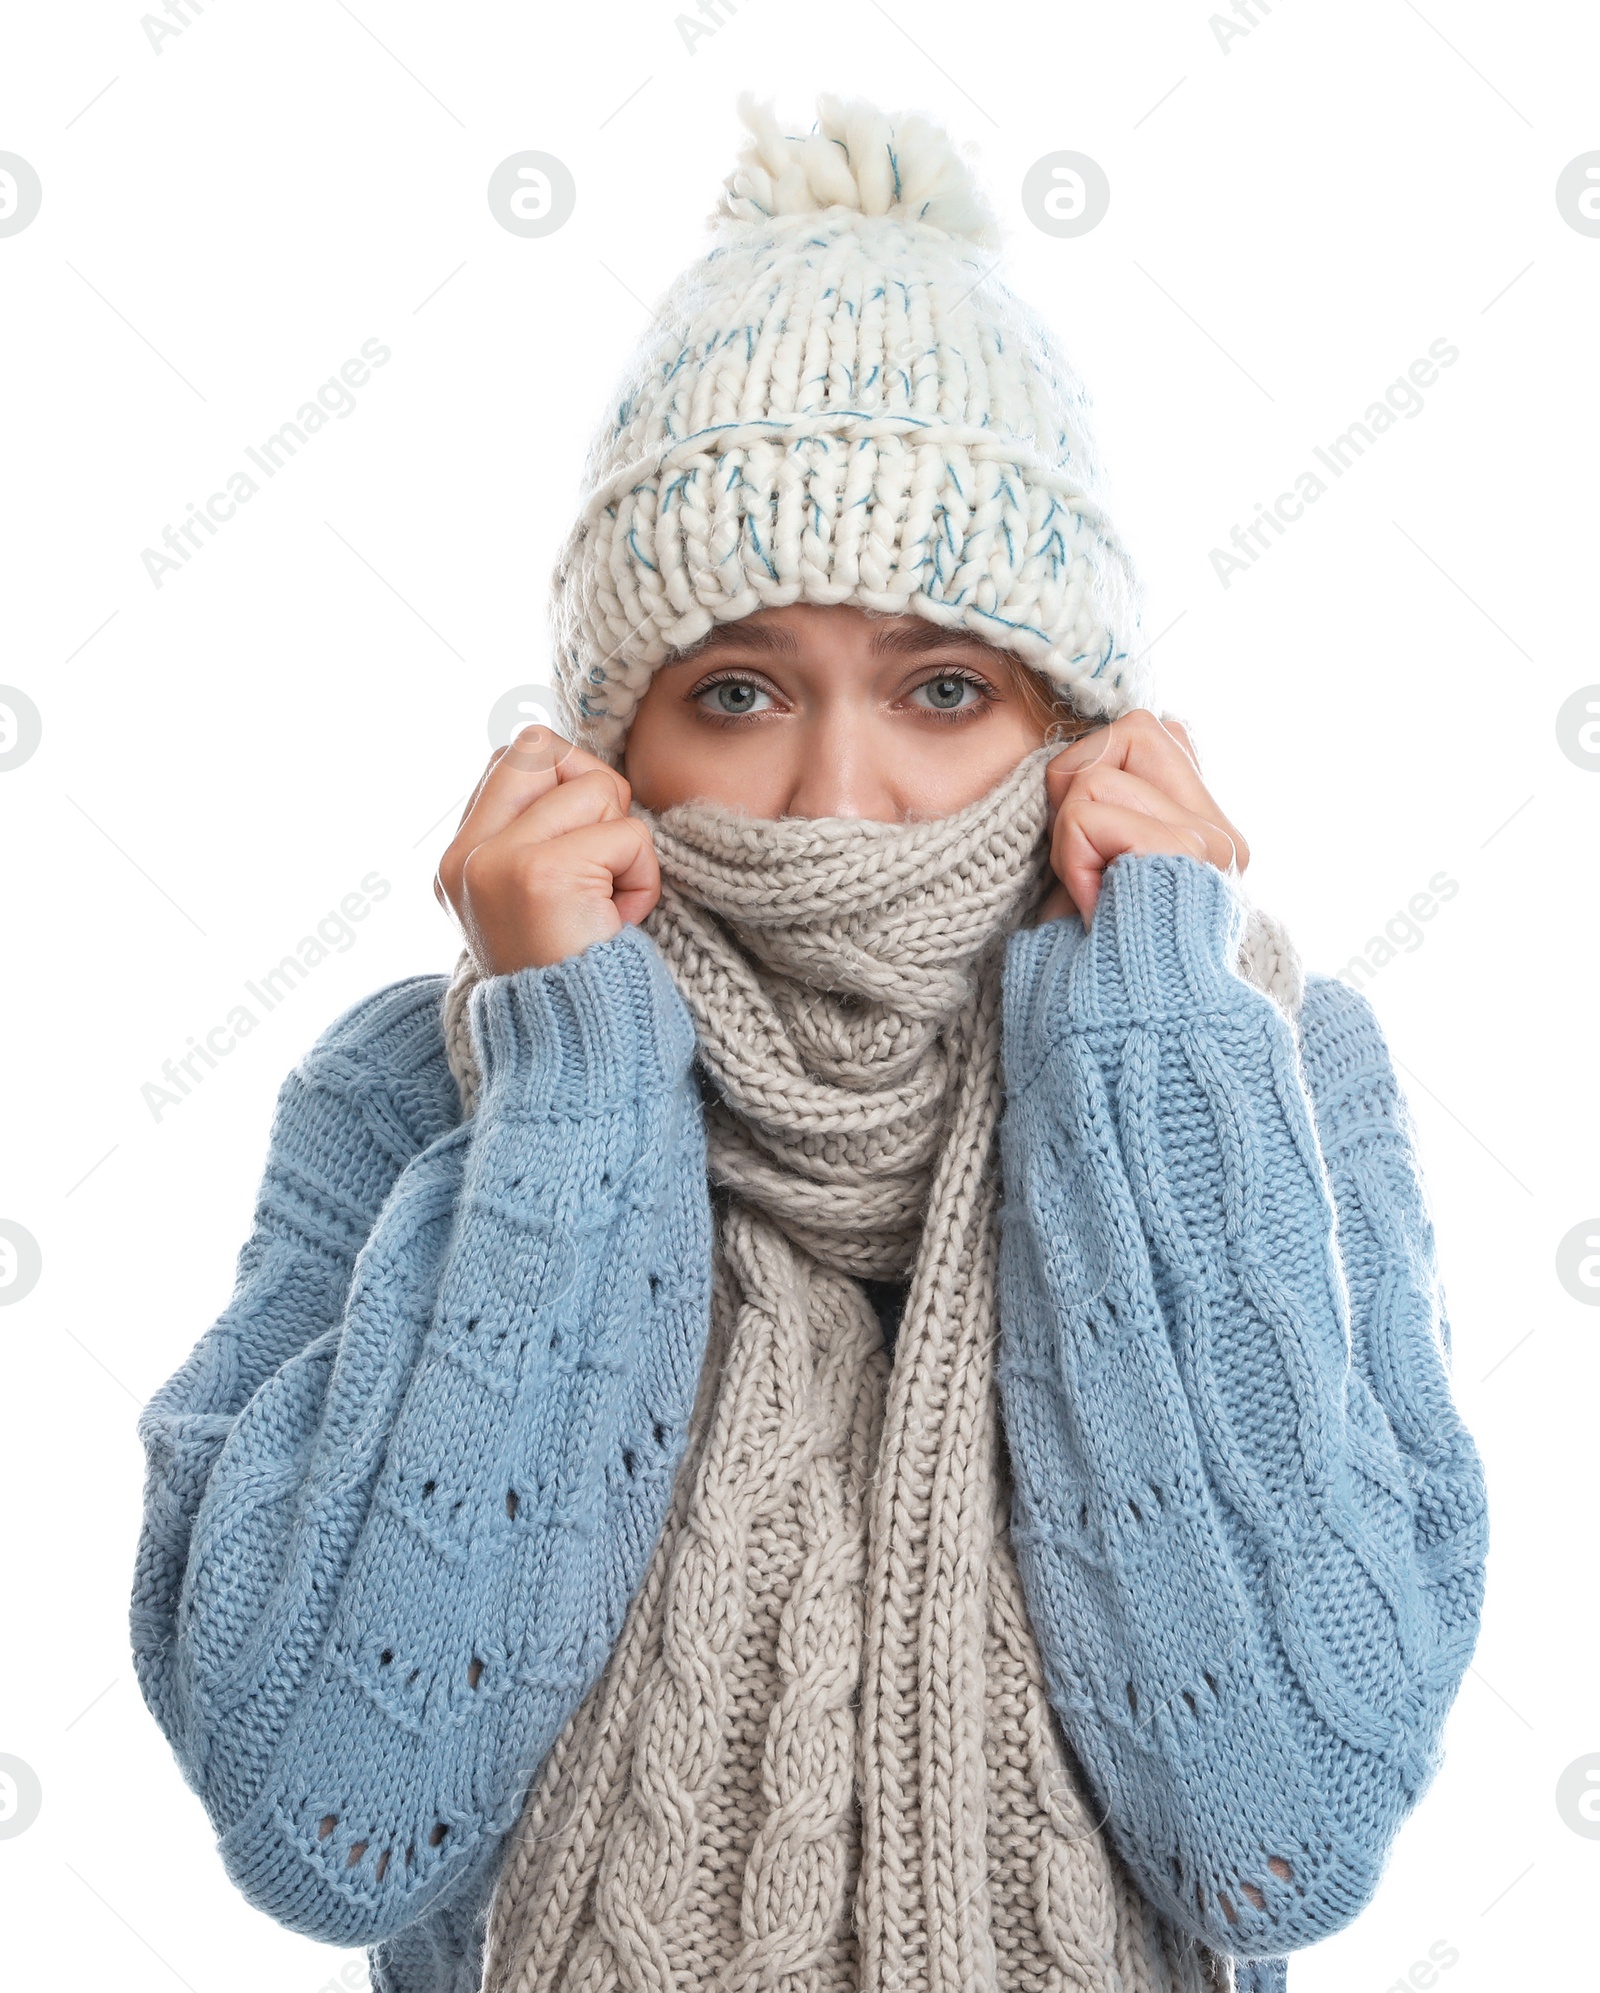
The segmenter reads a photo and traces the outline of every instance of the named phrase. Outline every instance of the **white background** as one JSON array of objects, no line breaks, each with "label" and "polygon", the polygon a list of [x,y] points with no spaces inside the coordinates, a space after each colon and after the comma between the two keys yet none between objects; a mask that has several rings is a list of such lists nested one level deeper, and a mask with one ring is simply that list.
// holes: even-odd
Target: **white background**
[{"label": "white background", "polygon": [[[691,48],[665,5],[443,8],[413,0],[213,0],[155,52],[135,6],[15,9],[0,53],[0,140],[43,180],[38,220],[0,244],[6,640],[0,670],[44,715],[39,752],[0,779],[9,978],[1,1213],[40,1240],[43,1278],[0,1318],[5,1558],[0,1747],[38,1772],[43,1811],[0,1849],[5,1965],[15,1983],[154,1993],[317,1993],[357,1959],[284,1933],[237,1896],[132,1676],[125,1620],[143,1475],[134,1418],[226,1301],[280,1078],[332,1017],[381,983],[454,960],[429,877],[506,688],[546,677],[546,576],[574,507],[582,450],[660,288],[690,255],[739,141],[733,97],[751,86],[804,129],[819,88],[930,111],[970,141],[1009,234],[1010,281],[1051,315],[1094,395],[1115,516],[1146,577],[1164,703],[1194,723],[1213,790],[1253,843],[1253,896],[1286,920],[1309,966],[1336,971],[1442,868],[1460,891],[1368,985],[1416,1111],[1453,1324],[1457,1396],[1490,1472],[1493,1548],[1483,1637],[1449,1725],[1445,1769],[1400,1836],[1377,1899],[1349,1930],[1292,1962],[1290,1993],[1385,1993],[1440,1940],[1460,1955],[1437,1982],[1455,1993],[1591,1986],[1600,1844],[1563,1824],[1553,1797],[1562,1768],[1600,1747],[1593,1564],[1598,1315],[1557,1281],[1557,1243],[1600,1210],[1594,1034],[1597,774],[1562,755],[1556,712],[1600,673],[1592,603],[1599,242],[1564,223],[1553,192],[1562,166],[1600,144],[1600,23],[1592,9],[1447,0],[1282,0],[1223,51],[1205,5],[745,4]],[[394,889],[337,951],[180,1105],[154,1119],[140,1091],[374,868]],[[357,400],[158,590],[140,557],[372,337],[393,351]],[[1325,497],[1225,590],[1209,556],[1442,337],[1461,357]],[[1017,194],[1027,167],[1063,147],[1088,152],[1110,176],[1110,214],[1090,235],[1061,241],[1030,225]],[[538,241],[498,227],[484,197],[495,164],[529,147],[564,159],[579,188],[571,222]]]}]

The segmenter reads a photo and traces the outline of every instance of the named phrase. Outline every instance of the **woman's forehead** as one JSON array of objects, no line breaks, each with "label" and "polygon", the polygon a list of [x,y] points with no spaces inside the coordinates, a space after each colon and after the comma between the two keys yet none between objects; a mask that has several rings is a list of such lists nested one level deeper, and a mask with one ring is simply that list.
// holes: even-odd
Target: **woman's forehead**
[{"label": "woman's forehead", "polygon": [[671,661],[678,664],[703,657],[709,652],[736,649],[778,657],[797,656],[815,643],[842,644],[868,655],[912,655],[935,651],[968,650],[1003,656],[970,629],[942,625],[920,614],[869,611],[850,604],[823,605],[797,604],[761,610],[741,618],[719,623]]}]

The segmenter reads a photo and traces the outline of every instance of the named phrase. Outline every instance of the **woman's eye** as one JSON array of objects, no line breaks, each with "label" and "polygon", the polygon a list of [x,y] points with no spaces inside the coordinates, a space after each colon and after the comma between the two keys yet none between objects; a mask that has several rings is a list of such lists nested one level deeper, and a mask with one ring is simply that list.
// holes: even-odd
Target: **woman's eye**
[{"label": "woman's eye", "polygon": [[928,704],[938,711],[956,710],[964,704],[968,693],[979,694],[981,689],[975,680],[962,674],[945,674],[926,681],[915,689],[913,695],[926,694]]},{"label": "woman's eye", "polygon": [[[937,675],[914,688],[910,697],[926,709],[943,714],[971,711],[985,704],[987,688],[976,678],[964,672],[950,672]],[[754,681],[729,677],[704,685],[691,696],[715,718],[735,718],[767,710],[774,702],[765,688]]]},{"label": "woman's eye", "polygon": [[724,716],[738,716],[761,709],[756,703],[769,697],[760,687],[748,681],[736,680],[722,680],[702,689],[695,697],[713,713]]}]

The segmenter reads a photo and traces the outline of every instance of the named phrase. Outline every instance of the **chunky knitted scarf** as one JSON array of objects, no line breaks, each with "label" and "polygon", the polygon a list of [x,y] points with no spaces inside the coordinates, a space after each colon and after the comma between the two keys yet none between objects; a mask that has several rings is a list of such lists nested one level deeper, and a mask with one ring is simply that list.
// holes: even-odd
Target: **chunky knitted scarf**
[{"label": "chunky knitted scarf", "polygon": [[[1233,1983],[1227,1963],[1158,1920],[1115,1855],[1049,1704],[1008,1535],[1009,1482],[996,1382],[1001,976],[1005,937],[1035,911],[1049,882],[1043,748],[967,809],[936,821],[762,820],[699,803],[648,816],[664,876],[660,902],[645,921],[693,1015],[704,1074],[709,1165],[716,1194],[711,1339],[669,1516],[608,1664],[536,1776],[506,1855],[491,1912],[483,1993],[855,1993],[1212,1993]],[[1254,915],[1239,967],[1282,1000],[1298,999],[1298,969],[1281,929]],[[447,1045],[467,1109],[478,1092],[465,1004],[477,971],[464,955],[446,999]],[[859,1278],[911,1277],[892,1362]]]}]

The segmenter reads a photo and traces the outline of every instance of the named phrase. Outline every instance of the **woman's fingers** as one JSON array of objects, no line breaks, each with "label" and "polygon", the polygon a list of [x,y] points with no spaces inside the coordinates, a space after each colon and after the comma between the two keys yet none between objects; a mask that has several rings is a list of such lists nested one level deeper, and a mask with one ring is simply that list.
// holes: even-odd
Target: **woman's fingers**
[{"label": "woman's fingers", "polygon": [[1170,822],[1141,809],[1110,801],[1088,798],[1064,808],[1058,817],[1052,841],[1052,865],[1058,879],[1087,927],[1092,919],[1105,867],[1116,857],[1128,853],[1183,855],[1203,859],[1208,855],[1203,828]]},{"label": "woman's fingers", "polygon": [[472,828],[477,842],[496,833],[523,810],[559,786],[594,773],[606,777],[616,789],[622,811],[627,812],[632,792],[624,776],[591,752],[577,746],[546,726],[532,725],[522,729],[507,747],[497,750],[485,772],[476,799],[463,820],[462,829]]},{"label": "woman's fingers", "polygon": [[511,816],[493,836],[479,838],[480,843],[494,842],[508,848],[548,841],[571,831],[628,815],[628,807],[619,795],[613,771],[602,766],[571,774]]},{"label": "woman's fingers", "polygon": [[1232,843],[1232,861],[1242,873],[1249,861],[1249,848],[1241,832],[1220,809],[1204,783],[1187,729],[1178,720],[1164,719],[1141,707],[1085,735],[1053,757],[1046,767],[1047,794],[1053,810],[1061,806],[1074,780],[1092,770],[1121,770],[1148,783],[1196,819],[1215,825]]},{"label": "woman's fingers", "polygon": [[1177,721],[1163,721],[1147,709],[1138,709],[1071,743],[1046,765],[1047,792],[1052,809],[1052,862],[1060,887],[1047,899],[1044,917],[1064,911],[1057,893],[1065,893],[1087,924],[1091,920],[1105,866],[1124,852],[1161,852],[1194,856],[1225,870],[1244,871],[1250,854],[1243,836],[1219,808],[1202,780],[1187,730]]},{"label": "woman's fingers", "polygon": [[586,918],[600,902],[616,903],[619,918],[613,925],[641,917],[659,898],[660,870],[647,825],[637,816],[608,814],[604,819],[588,821],[551,839],[513,839],[510,834],[477,849],[467,863],[469,895],[480,918],[547,923],[553,911],[569,900],[583,906]]},{"label": "woman's fingers", "polygon": [[624,776],[591,753],[572,744],[550,728],[535,724],[522,729],[508,746],[496,750],[468,801],[455,834],[442,856],[435,876],[435,893],[442,903],[456,906],[463,864],[470,852],[505,829],[525,811],[579,776],[599,773],[608,778],[616,791],[620,812],[627,813],[632,792]]},{"label": "woman's fingers", "polygon": [[486,974],[500,974],[559,961],[615,934],[625,922],[641,920],[659,900],[660,876],[648,825],[630,814],[631,786],[613,767],[544,726],[524,727],[510,745],[494,754],[436,871],[435,892],[458,919],[476,960]]},{"label": "woman's fingers", "polygon": [[1089,801],[1113,802],[1183,828],[1200,831],[1206,841],[1201,855],[1222,870],[1228,870],[1236,861],[1237,842],[1232,827],[1181,805],[1154,783],[1122,768],[1098,764],[1077,774],[1069,787],[1062,807],[1069,811]]},{"label": "woman's fingers", "polygon": [[1049,781],[1063,787],[1068,776],[1095,765],[1123,767],[1170,785],[1176,798],[1192,804],[1206,793],[1189,737],[1179,721],[1165,721],[1147,708],[1136,708],[1070,742],[1048,765]]},{"label": "woman's fingers", "polygon": [[[653,843],[646,824],[620,805],[611,770],[604,766],[573,775],[526,809],[489,843],[497,865],[524,881],[539,880],[545,897],[572,891],[581,894],[604,883],[607,898],[615,895],[621,920],[638,921],[659,899],[660,874]],[[602,862],[611,867],[603,883],[589,867]],[[536,903],[537,893],[524,887],[530,905]],[[535,846],[552,846],[547,852],[532,852]],[[619,823],[624,827],[619,837],[613,827]]]},{"label": "woman's fingers", "polygon": [[468,854],[462,872],[459,911],[474,956],[487,974],[511,973],[525,966],[545,966],[614,936],[625,922],[642,920],[660,897],[660,872],[648,826],[642,818],[616,811],[613,791],[599,787],[592,773],[570,786],[588,792],[569,807],[584,820],[546,836],[529,824],[540,805]]}]

